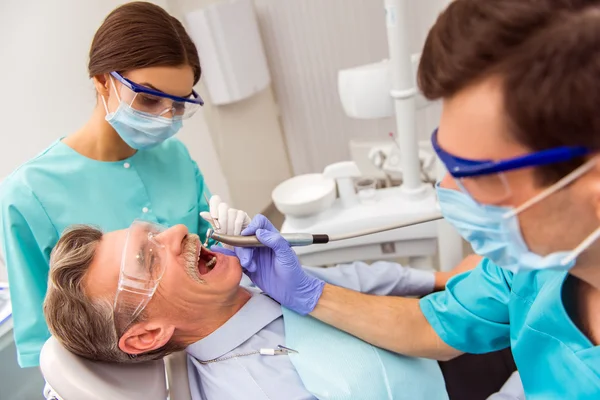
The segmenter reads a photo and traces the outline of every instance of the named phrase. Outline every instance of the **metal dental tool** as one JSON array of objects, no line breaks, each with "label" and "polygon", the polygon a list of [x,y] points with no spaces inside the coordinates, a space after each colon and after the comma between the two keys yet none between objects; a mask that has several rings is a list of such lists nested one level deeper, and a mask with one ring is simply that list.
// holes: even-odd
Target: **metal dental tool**
[{"label": "metal dental tool", "polygon": [[[404,221],[401,223],[354,232],[346,234],[331,235],[323,234],[297,233],[283,233],[282,236],[292,247],[305,246],[315,244],[325,244],[331,242],[344,240],[378,233],[442,219],[442,214],[438,211],[426,215]],[[256,236],[237,236],[220,234],[209,229],[206,236],[216,241],[236,247],[264,247],[264,245],[258,240]]]},{"label": "metal dental tool", "polygon": [[[211,215],[212,223],[214,230],[218,231],[221,230],[221,229],[218,218]],[[209,213],[210,211],[210,201],[205,192],[203,194],[209,208]]]}]

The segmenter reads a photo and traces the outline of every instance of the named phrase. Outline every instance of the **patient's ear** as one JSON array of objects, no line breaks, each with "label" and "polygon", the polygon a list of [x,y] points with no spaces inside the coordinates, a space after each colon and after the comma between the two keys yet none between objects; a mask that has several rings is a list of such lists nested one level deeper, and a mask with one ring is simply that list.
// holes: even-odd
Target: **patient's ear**
[{"label": "patient's ear", "polygon": [[119,340],[119,348],[127,354],[139,354],[155,350],[166,345],[173,335],[174,331],[174,326],[153,322],[143,322],[134,325],[125,332]]}]

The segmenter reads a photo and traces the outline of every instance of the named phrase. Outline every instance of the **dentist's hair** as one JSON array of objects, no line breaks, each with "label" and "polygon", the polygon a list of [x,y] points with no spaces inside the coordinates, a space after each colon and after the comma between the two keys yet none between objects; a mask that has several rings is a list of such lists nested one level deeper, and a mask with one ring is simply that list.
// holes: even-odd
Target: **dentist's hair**
[{"label": "dentist's hair", "polygon": [[[418,84],[427,99],[450,98],[462,90],[487,78],[499,77],[504,95],[504,106],[511,135],[519,142],[534,151],[561,146],[584,146],[600,152],[600,79],[600,0],[454,0],[438,18],[427,37],[418,71]],[[543,185],[551,184],[582,164],[582,159],[537,168],[538,181]]]},{"label": "dentist's hair", "polygon": [[[94,259],[97,247],[103,235],[99,229],[84,225],[73,225],[66,230],[52,251],[50,262],[50,271],[47,294],[43,305],[45,317],[51,334],[68,350],[75,354],[94,361],[129,363],[142,362],[160,359],[173,352],[181,350],[186,347],[172,340],[159,349],[132,357],[118,348],[119,336],[115,328],[113,308],[113,297],[92,299],[86,294],[85,285],[86,274]],[[144,319],[142,314],[134,323]]]},{"label": "dentist's hair", "polygon": [[179,20],[169,14],[162,8],[152,3],[139,1],[127,3],[113,10],[106,18],[95,34],[90,50],[88,68],[90,77],[106,74],[114,71],[123,72],[149,67],[166,66],[174,67],[188,65],[194,70],[194,84],[199,81],[201,74],[201,68],[197,50],[192,40]]}]

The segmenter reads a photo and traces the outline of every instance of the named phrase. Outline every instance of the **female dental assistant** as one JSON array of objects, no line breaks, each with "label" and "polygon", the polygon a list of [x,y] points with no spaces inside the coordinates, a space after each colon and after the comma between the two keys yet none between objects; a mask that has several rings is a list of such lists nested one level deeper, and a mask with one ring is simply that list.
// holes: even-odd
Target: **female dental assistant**
[{"label": "female dental assistant", "polygon": [[600,80],[600,15],[597,2],[508,0],[454,0],[438,19],[428,36],[419,67],[419,80],[422,91],[430,99],[444,99],[439,129],[432,136],[433,147],[449,173],[438,186],[438,197],[443,215],[484,259],[475,270],[452,278],[444,291],[418,299],[368,296],[327,284],[305,274],[289,245],[264,218],[256,218],[242,234],[255,234],[269,249],[234,249],[251,280],[281,304],[301,314],[308,314],[373,344],[405,355],[448,360],[464,353],[485,353],[511,347],[528,400],[566,399],[591,400],[600,398],[600,195]]},{"label": "female dental assistant", "polygon": [[[94,36],[89,55],[89,75],[95,84],[97,103],[88,122],[77,132],[53,143],[39,155],[21,166],[3,182],[0,188],[0,211],[2,246],[6,259],[13,308],[14,332],[20,367],[38,366],[41,347],[49,336],[42,309],[42,303],[46,292],[50,252],[64,229],[70,224],[92,224],[109,231],[128,227],[134,219],[143,219],[166,225],[184,224],[192,232],[204,236],[209,224],[198,214],[210,211],[204,195],[209,196],[203,176],[183,143],[173,138],[187,118],[191,117],[203,103],[192,87],[200,80],[201,70],[196,48],[180,22],[155,4],[134,1],[120,7],[109,14]],[[222,228],[235,225],[224,220],[223,216],[231,216],[241,226],[248,216],[236,210],[231,210],[215,196],[211,201],[212,215],[219,215]],[[73,312],[73,328],[77,328],[77,314]]]}]

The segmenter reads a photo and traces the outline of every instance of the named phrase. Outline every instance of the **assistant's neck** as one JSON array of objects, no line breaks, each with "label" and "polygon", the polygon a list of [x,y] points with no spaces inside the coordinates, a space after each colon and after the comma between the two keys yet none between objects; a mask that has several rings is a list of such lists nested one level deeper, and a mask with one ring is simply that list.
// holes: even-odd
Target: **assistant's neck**
[{"label": "assistant's neck", "polygon": [[598,265],[597,261],[600,254],[596,255],[597,252],[590,251],[583,254],[578,258],[576,266],[569,273],[599,291],[600,291],[600,265]]},{"label": "assistant's neck", "polygon": [[246,289],[239,287],[234,295],[227,299],[225,299],[221,302],[214,303],[210,310],[204,309],[196,316],[189,318],[190,322],[181,326],[175,335],[178,341],[188,344],[192,344],[208,336],[222,326],[237,313],[238,313],[245,304],[249,301],[252,296]]},{"label": "assistant's neck", "polygon": [[574,313],[571,317],[573,321],[586,337],[596,346],[600,345],[600,290],[577,276],[577,270],[572,275],[580,279],[574,279],[571,284],[573,289],[570,300],[574,305]]},{"label": "assistant's neck", "polygon": [[106,113],[102,105],[97,105],[89,120],[80,130],[64,139],[62,142],[84,156],[98,161],[113,162],[123,160],[132,156],[137,151],[130,147],[123,141],[115,130],[105,119]]},{"label": "assistant's neck", "polygon": [[569,272],[580,281],[575,287],[576,305],[577,303],[578,326],[594,345],[600,345],[600,266],[597,262],[600,256],[600,247],[594,246],[580,256],[575,267]]}]

